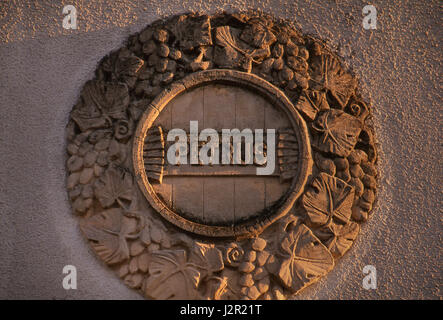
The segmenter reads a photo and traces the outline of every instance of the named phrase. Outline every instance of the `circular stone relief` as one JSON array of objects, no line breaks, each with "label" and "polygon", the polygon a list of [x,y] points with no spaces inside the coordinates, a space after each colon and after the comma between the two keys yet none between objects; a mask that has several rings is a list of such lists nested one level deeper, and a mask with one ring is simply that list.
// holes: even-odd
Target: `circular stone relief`
[{"label": "circular stone relief", "polygon": [[377,159],[370,109],[358,93],[356,79],[342,67],[337,56],[320,41],[303,35],[288,23],[260,14],[223,14],[211,16],[191,13],[156,22],[130,38],[126,45],[103,59],[97,69],[95,78],[86,83],[71,113],[67,129],[67,188],[74,212],[78,217],[81,229],[96,254],[128,285],[150,299],[287,299],[326,275],[349,249],[372,210],[376,195]]},{"label": "circular stone relief", "polygon": [[[174,83],[153,100],[140,119],[134,140],[133,153],[134,172],[140,186],[151,206],[167,220],[187,231],[206,236],[225,237],[256,235],[275,221],[288,213],[301,193],[312,165],[310,145],[306,124],[287,97],[277,88],[265,80],[252,74],[231,70],[215,69],[194,73]],[[277,155],[281,170],[273,170],[267,175],[257,175],[257,167],[250,156],[250,165],[245,164],[245,155],[237,166],[230,151],[228,164],[193,167],[189,163],[188,157],[179,165],[166,164],[165,155],[167,148],[165,126],[173,127],[177,125],[188,128],[191,121],[198,123],[199,118],[204,126],[208,125],[215,131],[231,130],[229,126],[236,130],[240,122],[249,123],[253,127],[267,126],[280,126],[277,132]],[[275,175],[282,182],[290,180],[289,190],[281,194],[278,200],[271,203],[270,195],[267,196],[265,188],[276,189],[274,185]],[[183,95],[197,87],[204,87],[214,83],[221,83],[229,86],[214,91],[209,88],[192,93],[192,105],[186,104],[185,98],[178,102],[174,101],[175,97]],[[176,213],[172,206],[182,203],[193,202],[191,213]],[[168,174],[179,178],[168,184],[164,183],[163,176]],[[173,192],[178,193],[169,206],[161,198],[169,198]],[[160,126],[152,126],[163,111],[165,114]],[[262,95],[270,104],[266,106],[253,95]],[[250,193],[257,196],[245,201],[244,193]],[[155,190],[158,183],[165,185],[160,187],[162,197]],[[280,118],[278,123],[272,119],[272,112]],[[245,90],[249,90],[255,94],[248,96]],[[232,139],[229,143],[229,149],[233,148]],[[167,108],[168,103],[173,103],[173,107]],[[289,125],[281,128],[281,122]],[[239,130],[249,130],[243,126]],[[246,88],[239,91],[233,88]],[[289,134],[290,139],[284,139]]]}]

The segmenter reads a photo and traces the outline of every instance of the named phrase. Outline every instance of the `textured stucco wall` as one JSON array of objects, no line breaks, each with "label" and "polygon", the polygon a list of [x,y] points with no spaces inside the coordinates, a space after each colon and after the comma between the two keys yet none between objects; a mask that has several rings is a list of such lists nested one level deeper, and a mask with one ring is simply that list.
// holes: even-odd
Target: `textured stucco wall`
[{"label": "textured stucco wall", "polygon": [[[298,296],[302,299],[395,299],[402,298],[441,299],[442,270],[442,228],[441,93],[439,78],[441,71],[442,10],[438,1],[370,1],[378,9],[378,30],[363,30],[361,10],[367,1],[324,0],[294,1],[267,0],[249,1],[190,1],[184,0],[74,1],[2,1],[0,8],[0,229],[0,298],[115,299],[140,299],[139,295],[128,288],[95,257],[80,234],[76,221],[72,216],[65,189],[65,128],[69,112],[77,99],[82,85],[91,78],[100,58],[120,46],[127,37],[160,17],[191,11],[202,11],[260,9],[297,22],[303,31],[330,41],[358,77],[364,95],[372,102],[379,146],[381,176],[377,209],[369,222],[365,224],[353,248],[339,262],[330,274]],[[79,12],[79,29],[66,31],[61,27],[63,4],[73,4]],[[65,291],[62,287],[62,267],[69,263],[78,268],[78,290]],[[363,266],[369,264],[376,265],[378,273],[378,289],[367,291],[362,288]]]}]

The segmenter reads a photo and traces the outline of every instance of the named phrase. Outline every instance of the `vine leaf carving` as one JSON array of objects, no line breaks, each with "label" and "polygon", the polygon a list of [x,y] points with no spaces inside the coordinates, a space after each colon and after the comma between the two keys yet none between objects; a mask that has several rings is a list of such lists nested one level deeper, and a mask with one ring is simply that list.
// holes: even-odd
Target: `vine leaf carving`
[{"label": "vine leaf carving", "polygon": [[152,261],[149,267],[150,272],[150,276],[145,283],[144,289],[147,296],[156,299],[194,299],[199,298],[198,285],[207,278],[208,283],[207,290],[209,295],[218,297],[222,295],[226,286],[226,280],[212,275],[213,273],[222,270],[224,266],[221,251],[212,244],[205,244],[196,242],[193,247],[188,257],[187,252],[183,250],[167,250],[157,251],[153,253]]},{"label": "vine leaf carving", "polygon": [[134,239],[138,237],[140,226],[140,222],[138,219],[124,216],[120,208],[111,208],[103,212],[88,219],[81,227],[82,230],[86,236],[91,242],[92,247],[102,260],[103,259],[108,265],[119,263],[128,259],[129,257],[129,250],[127,242],[127,239]]},{"label": "vine leaf carving", "polygon": [[187,261],[187,255],[185,250],[163,250],[152,253],[152,260],[149,267],[150,277],[145,280],[144,287],[145,295],[151,298],[164,300],[169,299],[198,299],[198,293],[197,289],[201,278],[198,270],[198,266],[192,263]]},{"label": "vine leaf carving", "polygon": [[209,276],[213,273],[222,270],[224,267],[223,259],[221,251],[212,244],[206,244],[197,242],[195,245],[193,250],[190,255],[190,261],[195,263],[203,269],[202,278]]},{"label": "vine leaf carving", "polygon": [[141,70],[144,64],[144,60],[141,59],[133,54],[128,50],[123,49],[112,54],[104,60],[103,65],[103,70],[109,72],[113,80],[122,81],[120,82],[126,83],[129,87],[133,87],[137,79],[137,75]]},{"label": "vine leaf carving", "polygon": [[349,250],[357,236],[360,228],[358,224],[353,222],[351,222],[345,225],[336,224],[334,223],[319,229],[315,231],[315,235],[321,240],[330,251],[335,258],[341,257]]},{"label": "vine leaf carving", "polygon": [[246,26],[242,33],[241,32],[240,38],[247,43],[248,43],[257,48],[264,48],[270,45],[276,41],[276,38],[270,29],[273,23],[259,19],[251,19],[250,23]]},{"label": "vine leaf carving", "polygon": [[116,78],[124,82],[130,87],[134,86],[137,79],[137,74],[141,69],[144,64],[143,60],[133,55],[123,57],[119,57],[116,62],[114,72]]},{"label": "vine leaf carving", "polygon": [[254,49],[239,39],[240,30],[226,26],[215,28],[216,42],[220,46],[216,48],[215,55],[215,61],[220,67],[227,68],[237,68],[239,67],[248,72],[251,72],[252,68],[252,62],[259,63],[264,58],[270,55],[269,45],[267,45],[262,48]]},{"label": "vine leaf carving", "polygon": [[283,285],[294,293],[299,291],[330,271],[334,265],[334,260],[328,249],[322,244],[319,239],[314,236],[310,229],[301,223],[297,228],[291,230],[281,243],[282,260],[280,265],[276,259],[271,259],[267,266],[268,270],[280,279]]},{"label": "vine leaf carving", "polygon": [[329,109],[329,105],[327,101],[325,92],[319,91],[303,90],[303,91],[295,107],[311,120],[311,121],[315,119],[318,112],[320,111],[324,111]]},{"label": "vine leaf carving", "polygon": [[105,208],[109,207],[115,203],[119,204],[122,208],[126,208],[124,201],[131,201],[133,197],[133,180],[131,174],[115,167],[109,167],[100,179],[96,182],[95,187],[95,195],[99,201],[101,205]]},{"label": "vine leaf carving", "polygon": [[302,204],[309,220],[314,225],[328,225],[335,219],[342,223],[347,223],[352,213],[351,209],[354,198],[354,188],[349,185],[342,180],[324,173],[320,173],[318,177],[314,179],[310,186],[303,196],[302,199]]},{"label": "vine leaf carving", "polygon": [[331,55],[326,53],[316,57],[313,61],[311,67],[311,83],[310,87],[316,90],[328,90],[339,104],[343,108],[344,108],[353,94],[357,85],[356,81],[350,73],[345,72],[336,58]]},{"label": "vine leaf carving", "polygon": [[124,83],[120,83],[97,81],[91,80],[86,83],[81,93],[81,98],[79,102],[74,108],[71,114],[72,119],[77,123],[81,131],[85,131],[89,129],[109,126],[113,123],[111,119],[122,119],[126,118],[126,109],[129,103],[128,87]]},{"label": "vine leaf carving", "polygon": [[361,122],[356,118],[340,110],[335,109],[331,109],[321,114],[313,124],[312,127],[318,133],[313,140],[313,145],[321,151],[335,154],[341,157],[348,157],[358,140],[361,129]]},{"label": "vine leaf carving", "polygon": [[172,25],[172,31],[175,37],[178,44],[182,49],[187,50],[191,50],[200,46],[212,45],[211,24],[209,16],[205,15],[198,16],[192,17],[184,15],[178,17],[176,22]]}]

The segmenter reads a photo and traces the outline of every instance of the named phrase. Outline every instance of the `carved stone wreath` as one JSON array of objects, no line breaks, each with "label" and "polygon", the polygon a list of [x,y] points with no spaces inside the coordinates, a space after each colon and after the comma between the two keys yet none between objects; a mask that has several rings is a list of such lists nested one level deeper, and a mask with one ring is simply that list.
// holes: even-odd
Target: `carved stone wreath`
[{"label": "carved stone wreath", "polygon": [[[138,34],[131,36],[126,46],[110,54],[101,61],[94,79],[86,83],[72,112],[67,128],[68,175],[67,187],[74,213],[79,217],[81,229],[95,252],[130,287],[138,290],[150,299],[287,299],[328,273],[333,267],[336,260],[347,252],[358,235],[360,224],[368,219],[375,201],[377,172],[375,164],[377,159],[369,108],[356,91],[357,80],[343,68],[337,58],[321,41],[302,35],[288,23],[260,14],[224,14],[212,15],[189,14],[155,22]],[[143,155],[145,141],[156,117],[173,97],[195,86],[211,81],[239,83],[262,94],[285,110],[290,116],[298,152],[294,157],[297,168],[289,177],[292,188],[271,209],[254,218],[236,226],[211,226],[193,222],[168,209],[150,188],[151,181],[161,179],[163,160],[152,157],[147,163]],[[159,165],[160,171],[149,171],[146,166]],[[162,139],[158,131],[155,138]]]}]

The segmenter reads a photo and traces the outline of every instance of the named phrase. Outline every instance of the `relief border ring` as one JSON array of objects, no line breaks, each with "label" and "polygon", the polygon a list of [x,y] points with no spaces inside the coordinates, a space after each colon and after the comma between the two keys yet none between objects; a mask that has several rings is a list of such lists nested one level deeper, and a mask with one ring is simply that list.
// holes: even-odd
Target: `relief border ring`
[{"label": "relief border ring", "polygon": [[[175,225],[187,231],[205,236],[218,237],[236,237],[257,235],[267,227],[288,213],[302,192],[312,168],[311,144],[306,124],[292,103],[281,90],[262,78],[253,74],[227,69],[213,69],[193,73],[182,79],[172,84],[161,92],[149,105],[139,120],[134,136],[132,153],[135,177],[140,188],[151,205],[164,218]],[[292,179],[291,186],[283,202],[276,211],[269,215],[252,218],[233,226],[224,226],[206,225],[192,221],[181,216],[169,208],[157,195],[149,181],[144,168],[143,155],[143,146],[145,138],[147,132],[163,109],[172,99],[188,90],[211,83],[221,83],[238,85],[250,89],[276,104],[283,110],[288,117],[297,136],[299,144],[299,163],[297,175]]]}]

